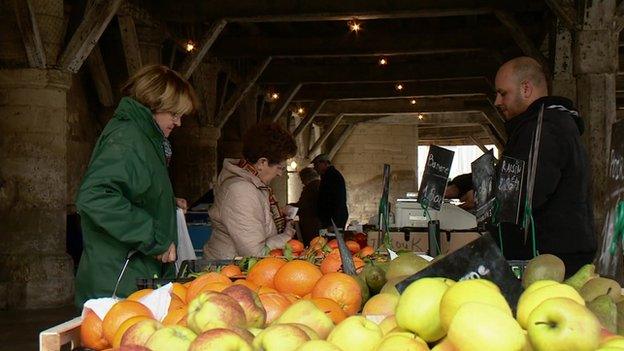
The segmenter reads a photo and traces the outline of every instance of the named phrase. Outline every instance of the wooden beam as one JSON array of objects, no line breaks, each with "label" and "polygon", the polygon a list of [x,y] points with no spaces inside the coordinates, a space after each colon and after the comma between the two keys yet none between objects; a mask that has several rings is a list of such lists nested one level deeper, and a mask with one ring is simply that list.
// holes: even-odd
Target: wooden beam
[{"label": "wooden beam", "polygon": [[220,19],[215,21],[209,29],[204,35],[200,44],[199,48],[196,53],[187,57],[183,64],[182,68],[183,76],[188,80],[199,64],[204,58],[210,49],[225,27],[227,23],[227,21]]},{"label": "wooden beam", "polygon": [[577,13],[575,8],[574,3],[566,0],[545,0],[546,3],[555,14],[557,17],[563,24],[566,27],[571,31],[575,31],[578,26]]},{"label": "wooden beam", "polygon": [[277,122],[289,106],[294,97],[296,96],[302,86],[302,83],[297,83],[289,88],[282,94],[283,98],[276,107],[275,111],[271,119],[272,122]]},{"label": "wooden beam", "polygon": [[[368,121],[376,123],[387,124],[412,125],[427,126],[436,125],[455,126],[460,127],[462,126],[489,123],[482,112],[447,112],[443,113],[430,113],[422,114],[423,118],[421,119],[418,118],[419,113],[386,115],[387,114],[371,115],[365,115],[367,116],[344,114],[340,124],[350,124]],[[327,121],[332,117],[328,116],[321,118],[317,117],[317,121]]]},{"label": "wooden beam", "polygon": [[142,64],[141,54],[139,44],[138,37],[135,25],[134,20],[130,15],[121,14],[117,15],[121,37],[121,40],[129,77],[133,75],[141,68]]},{"label": "wooden beam", "polygon": [[323,107],[327,100],[322,100],[313,104],[308,113],[295,129],[292,134],[296,138],[313,122],[315,117]]},{"label": "wooden beam", "polygon": [[86,12],[83,20],[70,40],[61,57],[60,62],[60,68],[75,73],[77,73],[104,31],[119,8],[122,0],[93,0],[92,4]]},{"label": "wooden beam", "polygon": [[96,45],[87,59],[87,62],[90,73],[97,92],[98,98],[101,104],[106,107],[110,107],[114,106],[115,102],[114,96],[109,78],[105,64],[98,44]]},{"label": "wooden beam", "polygon": [[489,150],[484,144],[473,135],[470,135],[469,138],[470,142],[471,141],[485,153],[487,153]]},{"label": "wooden beam", "polygon": [[365,63],[333,64],[276,62],[271,65],[263,75],[261,79],[262,84],[329,83],[401,82],[416,80],[462,79],[478,77],[491,77],[500,65],[490,56],[474,55],[459,56],[453,55],[444,55],[439,57],[430,56],[412,60],[408,63],[403,63],[399,65],[393,65],[380,69],[376,63],[364,64]]},{"label": "wooden beam", "polygon": [[615,32],[617,33],[621,32],[624,27],[624,2],[620,2],[616,9],[614,18],[615,26]]},{"label": "wooden beam", "polygon": [[342,114],[336,116],[332,122],[323,133],[319,138],[312,146],[308,151],[306,157],[309,159],[316,151],[320,149],[323,144],[331,134],[341,121],[344,115]]},{"label": "wooden beam", "polygon": [[548,60],[544,56],[536,45],[532,41],[523,28],[515,18],[509,11],[501,10],[495,10],[494,13],[497,18],[509,31],[518,46],[526,56],[529,56],[537,60],[542,66],[542,68],[549,77],[550,67]]},{"label": "wooden beam", "polygon": [[215,64],[219,66],[220,70],[227,74],[229,80],[236,84],[240,84],[244,82],[244,78],[239,73],[229,62],[213,57],[209,57],[209,64]]},{"label": "wooden beam", "polygon": [[42,42],[36,18],[31,0],[13,0],[13,4],[18,26],[24,46],[29,64],[30,67],[35,68],[46,68],[46,54]]},{"label": "wooden beam", "polygon": [[241,83],[230,98],[225,104],[219,113],[216,119],[218,125],[218,129],[222,129],[243,99],[254,85],[262,73],[270,63],[272,57],[268,57],[256,66],[250,73],[244,83]]},{"label": "wooden beam", "polygon": [[487,137],[480,125],[472,125],[460,128],[444,126],[436,126],[418,127],[418,136],[420,140],[445,139],[453,139],[462,138],[466,140],[471,136],[482,137]]},{"label": "wooden beam", "polygon": [[491,141],[497,148],[500,154],[503,150],[504,149],[504,145],[500,140],[494,133],[492,130],[491,125],[487,124],[482,124],[481,127],[489,137]]},{"label": "wooden beam", "polygon": [[328,153],[329,160],[333,160],[333,159],[339,150],[341,149],[345,142],[350,136],[354,130],[357,125],[358,124],[353,124],[346,126],[346,127],[341,133],[339,137]]}]

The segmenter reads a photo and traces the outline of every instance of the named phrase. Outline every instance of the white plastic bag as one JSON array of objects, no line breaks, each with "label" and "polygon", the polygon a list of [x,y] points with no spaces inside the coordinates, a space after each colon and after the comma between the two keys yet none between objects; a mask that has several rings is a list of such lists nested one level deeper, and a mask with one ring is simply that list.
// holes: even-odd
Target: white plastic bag
[{"label": "white plastic bag", "polygon": [[183,261],[188,260],[196,260],[197,258],[191,241],[186,222],[184,214],[182,209],[178,208],[177,211],[178,242],[177,253],[177,259],[175,264],[176,268],[177,273]]}]

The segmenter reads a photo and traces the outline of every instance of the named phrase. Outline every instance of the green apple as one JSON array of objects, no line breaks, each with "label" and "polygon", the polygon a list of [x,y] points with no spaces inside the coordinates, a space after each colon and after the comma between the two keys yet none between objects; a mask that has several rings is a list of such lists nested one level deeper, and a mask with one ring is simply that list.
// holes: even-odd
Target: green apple
[{"label": "green apple", "polygon": [[569,298],[556,297],[545,300],[532,310],[528,319],[528,329],[529,338],[535,351],[567,351],[571,350],[580,351],[592,351],[599,347],[601,335],[601,329],[600,322],[588,308]]},{"label": "green apple", "polygon": [[382,331],[383,335],[385,335],[398,326],[395,315],[390,315],[392,316],[388,316],[379,323],[379,326]]},{"label": "green apple", "polygon": [[469,302],[463,304],[456,313],[450,325],[447,337],[452,344],[457,346],[461,351],[478,351],[491,350],[522,351],[527,341],[524,332],[518,323],[509,313],[491,305],[477,302]]},{"label": "green apple", "polygon": [[311,340],[301,345],[296,351],[340,351],[342,350],[330,342],[323,340]]},{"label": "green apple", "polygon": [[608,338],[603,338],[600,347],[615,347],[624,348],[624,337],[617,335],[615,335]]},{"label": "green apple", "polygon": [[490,305],[499,309],[509,316],[513,315],[511,309],[504,297],[500,292],[500,289],[493,283],[487,280],[481,279],[473,279],[460,281],[449,287],[440,302],[439,318],[443,331],[448,331],[451,323],[456,313],[463,304],[470,302],[477,302]]},{"label": "green apple", "polygon": [[325,339],[334,327],[333,321],[311,301],[301,299],[290,306],[271,324],[276,325],[276,324],[297,323],[305,325],[313,329],[321,339]]},{"label": "green apple", "polygon": [[222,293],[231,297],[239,303],[245,314],[247,322],[247,327],[256,327],[260,328],[264,327],[266,319],[266,311],[257,294],[246,286],[238,284],[234,284],[223,290]]},{"label": "green apple", "polygon": [[376,344],[381,340],[383,335],[381,330],[378,325],[362,316],[350,316],[337,325],[328,336],[327,340],[344,351],[351,351],[355,350],[362,351],[370,351],[374,350]]},{"label": "green apple", "polygon": [[186,351],[197,336],[193,331],[185,327],[177,325],[171,325],[157,330],[148,340],[145,346],[153,351]]},{"label": "green apple", "polygon": [[569,298],[584,306],[585,302],[577,290],[570,286],[565,284],[558,283],[556,284],[546,286],[527,292],[525,291],[520,297],[517,306],[517,314],[516,318],[523,328],[527,329],[528,323],[528,318],[533,309],[546,300],[550,298],[563,297]]},{"label": "green apple", "polygon": [[250,344],[238,334],[232,330],[221,328],[217,328],[204,332],[198,336],[191,344],[188,351],[251,351],[253,350]]},{"label": "green apple", "polygon": [[188,308],[187,323],[192,330],[199,334],[205,331],[216,328],[241,327],[245,327],[247,323],[246,315],[239,303],[228,295],[216,292],[203,292],[190,303]]},{"label": "green apple", "polygon": [[163,325],[157,321],[152,319],[148,319],[139,322],[131,326],[123,335],[121,339],[120,345],[137,345],[144,346],[149,338],[159,329],[163,327]]},{"label": "green apple", "polygon": [[445,337],[432,348],[431,351],[458,351],[458,349],[452,344],[448,338],[449,337]]},{"label": "green apple", "polygon": [[559,282],[552,280],[538,280],[540,281],[536,281],[528,286],[524,291],[523,293],[525,294],[543,287],[553,285],[560,284]]},{"label": "green apple", "polygon": [[262,331],[254,339],[253,344],[254,350],[271,351],[294,351],[310,339],[306,332],[294,325],[290,324],[278,324],[270,326]]},{"label": "green apple", "polygon": [[597,351],[624,351],[624,348],[616,347],[602,347],[596,350]]},{"label": "green apple", "polygon": [[422,278],[411,283],[403,292],[399,298],[395,315],[398,326],[411,331],[417,334],[423,339],[428,342],[432,342],[441,339],[445,334],[440,321],[440,304],[443,296],[449,287],[443,280],[432,278]]},{"label": "green apple", "polygon": [[299,328],[305,332],[311,340],[318,340],[320,339],[318,334],[311,328],[306,325],[299,323],[286,323],[295,326]]},{"label": "green apple", "polygon": [[385,337],[379,342],[375,351],[399,351],[397,350],[406,351],[429,351],[429,348],[426,342],[414,335],[411,336],[403,335],[408,333],[403,333],[401,334],[392,334]]}]

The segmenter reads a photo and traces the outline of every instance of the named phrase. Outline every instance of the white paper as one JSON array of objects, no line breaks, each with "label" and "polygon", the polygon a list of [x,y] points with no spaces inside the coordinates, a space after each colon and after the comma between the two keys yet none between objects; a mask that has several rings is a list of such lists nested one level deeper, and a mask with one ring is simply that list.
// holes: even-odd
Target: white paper
[{"label": "white paper", "polygon": [[391,249],[387,249],[389,253],[390,260],[393,260],[398,257],[398,254],[392,250]]},{"label": "white paper", "polygon": [[167,314],[171,299],[172,283],[169,283],[155,290],[139,299],[140,304],[141,303],[150,309],[155,319],[159,321],[163,320]]},{"label": "white paper", "polygon": [[83,319],[85,314],[88,309],[93,311],[102,321],[106,315],[113,305],[115,305],[120,299],[109,297],[105,298],[89,299],[84,304],[81,316]]},{"label": "white paper", "polygon": [[178,208],[176,213],[177,217],[178,236],[177,257],[175,264],[176,268],[176,272],[178,272],[181,265],[184,260],[196,260],[197,258],[191,241],[186,222],[184,213],[182,209]]},{"label": "white paper", "polygon": [[284,209],[285,215],[288,219],[293,220],[294,220],[296,216],[298,211],[298,207],[295,207],[290,205],[286,205]]}]

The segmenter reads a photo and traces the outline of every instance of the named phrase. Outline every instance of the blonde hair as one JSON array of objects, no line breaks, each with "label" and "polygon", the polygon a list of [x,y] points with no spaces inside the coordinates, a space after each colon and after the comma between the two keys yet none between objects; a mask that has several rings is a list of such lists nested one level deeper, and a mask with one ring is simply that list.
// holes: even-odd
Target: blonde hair
[{"label": "blonde hair", "polygon": [[127,81],[122,88],[122,93],[136,100],[147,107],[154,112],[168,112],[178,115],[187,115],[192,113],[197,110],[199,105],[198,100],[193,88],[188,81],[175,71],[163,65],[149,65],[141,68],[131,77]]}]

